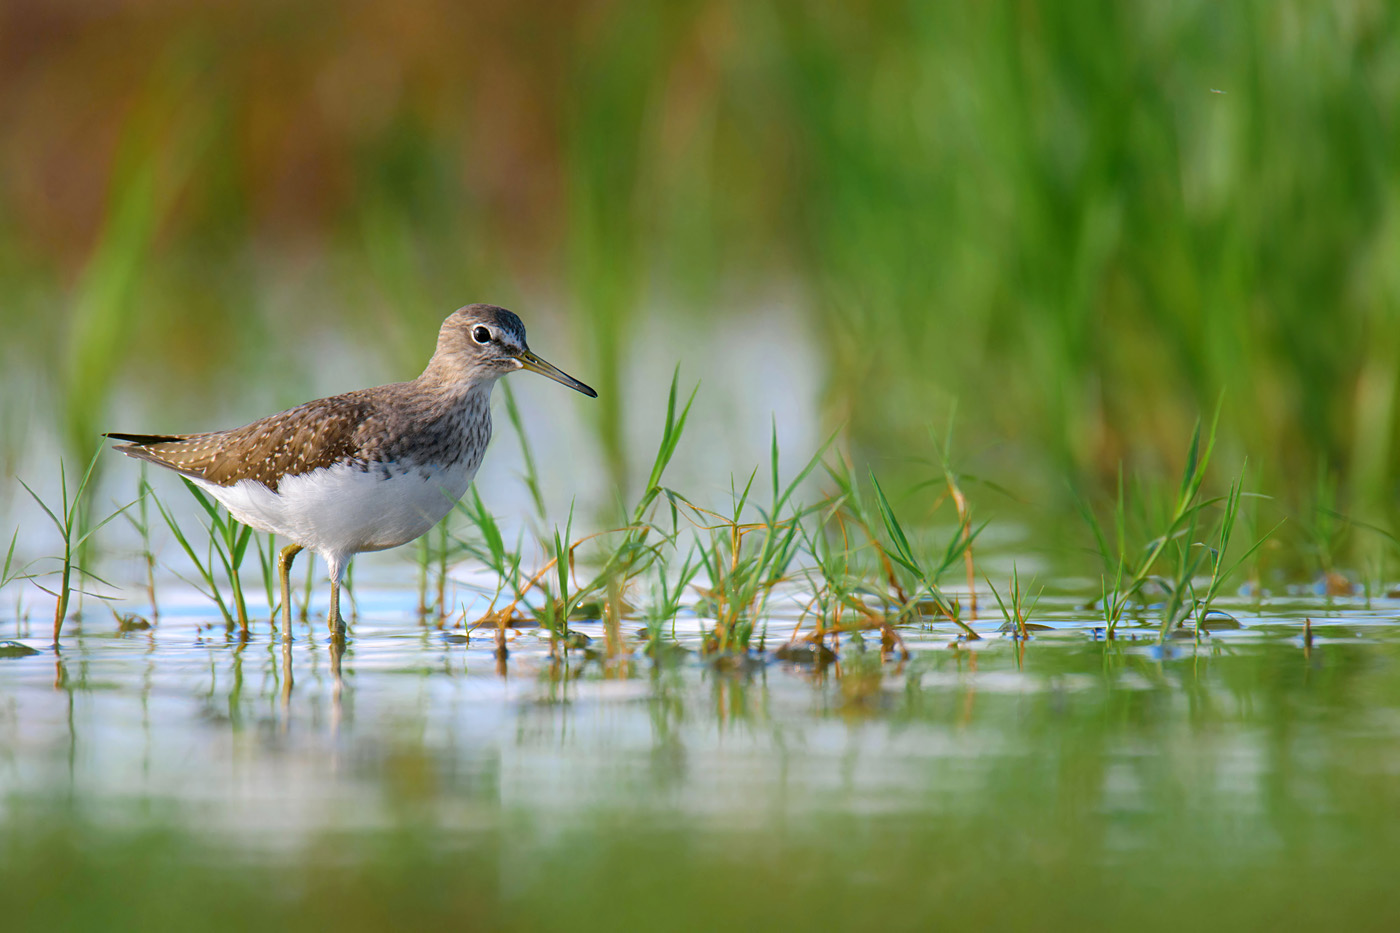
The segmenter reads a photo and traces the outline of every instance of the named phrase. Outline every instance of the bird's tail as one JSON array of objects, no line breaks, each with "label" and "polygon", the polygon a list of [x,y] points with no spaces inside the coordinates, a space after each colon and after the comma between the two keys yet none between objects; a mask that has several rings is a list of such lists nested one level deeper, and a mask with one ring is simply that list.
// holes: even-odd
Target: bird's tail
[{"label": "bird's tail", "polygon": [[104,436],[124,443],[116,445],[114,449],[134,458],[145,460],[197,479],[203,479],[217,453],[216,445],[211,444],[201,435],[151,435],[108,432]]},{"label": "bird's tail", "polygon": [[[102,435],[114,440],[123,441],[138,447],[146,447],[154,444],[178,442],[184,439],[181,435],[160,435],[130,434],[109,432]],[[119,445],[118,450],[123,449]]]}]

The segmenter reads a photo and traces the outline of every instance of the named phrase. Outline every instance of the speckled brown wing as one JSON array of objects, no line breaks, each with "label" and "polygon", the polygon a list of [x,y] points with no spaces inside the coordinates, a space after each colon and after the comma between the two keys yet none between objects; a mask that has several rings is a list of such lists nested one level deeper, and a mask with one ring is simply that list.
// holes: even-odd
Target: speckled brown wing
[{"label": "speckled brown wing", "polygon": [[243,480],[254,480],[276,491],[283,476],[302,474],[344,460],[362,460],[357,441],[358,429],[368,416],[370,407],[362,392],[316,400],[228,431],[188,435],[141,435],[110,433],[105,436],[127,442],[114,448],[123,453],[222,486],[231,486]]}]

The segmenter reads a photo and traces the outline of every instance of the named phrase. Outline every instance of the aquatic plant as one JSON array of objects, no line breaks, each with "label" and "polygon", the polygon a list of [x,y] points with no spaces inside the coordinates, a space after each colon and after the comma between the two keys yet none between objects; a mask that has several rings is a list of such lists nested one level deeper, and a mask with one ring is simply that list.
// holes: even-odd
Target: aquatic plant
[{"label": "aquatic plant", "polygon": [[[62,546],[61,554],[49,559],[59,562],[56,569],[39,574],[26,573],[25,577],[56,600],[53,630],[53,644],[57,646],[72,594],[95,595],[78,586],[75,590],[75,579],[89,579],[115,589],[113,585],[77,563],[76,559],[83,547],[100,530],[127,510],[136,500],[118,508],[96,523],[85,527],[84,502],[101,449],[92,455],[77,487],[70,491],[64,462],[60,459],[60,500],[56,511],[47,504],[21,479],[20,484],[42,510],[58,532]],[[38,582],[42,577],[57,576],[55,585],[50,587]],[[14,539],[6,561],[7,574],[13,554]]]},{"label": "aquatic plant", "polygon": [[14,557],[20,529],[16,527],[6,553],[3,565],[0,565],[0,590],[10,583],[23,578],[23,570],[14,566]]},{"label": "aquatic plant", "polygon": [[150,607],[150,617],[153,622],[159,618],[159,606],[156,587],[156,572],[157,559],[151,536],[151,525],[148,506],[155,494],[147,479],[145,463],[141,463],[138,474],[136,507],[134,511],[129,510],[124,514],[128,523],[138,535],[141,542],[140,556],[145,570],[145,588]]},{"label": "aquatic plant", "polygon": [[[456,507],[478,536],[458,539],[466,551],[484,562],[502,581],[481,624],[493,621],[502,627],[522,606],[557,638],[568,638],[567,622],[579,609],[611,591],[619,601],[629,586],[650,567],[667,545],[675,545],[676,510],[682,498],[660,482],[678,447],[696,394],[694,390],[682,407],[678,398],[679,369],[673,375],[667,400],[666,415],[647,482],[630,510],[623,510],[627,523],[620,528],[594,534],[576,541],[572,539],[573,509],[562,532],[556,525],[552,535],[539,541],[548,560],[530,576],[523,575],[520,543],[513,548],[506,547],[498,524],[474,489]],[[583,544],[592,544],[596,552],[588,556],[588,566],[596,568],[587,578],[579,580],[577,552]],[[664,499],[670,506],[673,530],[669,535],[657,525],[654,513]],[[526,482],[538,493],[531,457],[527,459]],[[509,603],[497,610],[496,603],[506,589],[511,591]],[[523,428],[516,420],[516,431],[525,447]],[[543,509],[542,499],[537,498],[537,508]]]},{"label": "aquatic plant", "polygon": [[1043,587],[1027,602],[1028,590],[1034,583],[1034,579],[1023,588],[1016,566],[1013,562],[1012,574],[1009,582],[1007,599],[1009,603],[1003,598],[989,578],[985,580],[996,601],[1004,619],[1003,631],[1014,633],[1023,640],[1028,637],[1028,625],[1029,619],[1043,591]]},{"label": "aquatic plant", "polygon": [[[1238,559],[1227,563],[1227,554],[1239,515],[1244,472],[1224,497],[1205,497],[1201,492],[1216,440],[1219,407],[1203,440],[1201,421],[1195,426],[1179,484],[1170,500],[1147,492],[1131,497],[1126,493],[1121,468],[1113,517],[1114,539],[1112,546],[1092,509],[1081,500],[1081,512],[1092,533],[1104,566],[1101,606],[1107,630],[1111,638],[1130,605],[1142,602],[1148,585],[1154,586],[1163,596],[1159,627],[1162,638],[1194,611],[1202,621],[1226,581],[1241,564],[1258,551],[1272,530],[1250,544]],[[1151,537],[1141,546],[1130,543],[1129,508],[1141,513],[1140,526],[1151,529]],[[1202,541],[1204,513],[1223,503],[1223,510],[1213,535]],[[1210,570],[1204,596],[1198,596],[1195,581],[1202,569]]]},{"label": "aquatic plant", "polygon": [[896,609],[895,615],[903,620],[919,609],[921,600],[963,630],[965,636],[973,640],[980,637],[970,625],[962,619],[959,607],[941,588],[940,581],[947,571],[964,559],[964,555],[984,526],[973,529],[964,509],[957,530],[944,547],[942,553],[930,561],[922,550],[915,548],[896,515],[878,480],[872,470],[869,477],[881,519],[892,546],[887,552],[890,559],[908,574],[912,582],[907,588],[909,595]]},{"label": "aquatic plant", "polygon": [[[225,623],[230,627],[236,624],[244,631],[248,630],[249,620],[239,572],[253,529],[236,521],[200,490],[182,477],[186,487],[209,518],[209,524],[204,527],[207,538],[207,547],[202,557],[172,511],[159,499],[155,500],[157,508],[176,541],[194,566],[204,585],[199,585],[178,574],[216,605]],[[225,597],[216,569],[223,569],[223,579],[229,586],[229,596]]]},{"label": "aquatic plant", "polygon": [[[881,631],[883,649],[904,651],[901,640],[885,608],[892,601],[878,574],[872,579],[859,561],[862,549],[875,550],[868,540],[862,545],[852,545],[844,517],[849,505],[843,494],[825,500],[813,520],[800,525],[801,548],[814,562],[802,571],[810,596],[791,633],[790,644],[802,640],[819,647],[825,638],[832,637],[832,651],[839,651],[839,638],[842,633],[874,629]],[[804,633],[803,627],[809,614],[813,617],[813,625]]]},{"label": "aquatic plant", "polygon": [[653,563],[650,596],[642,615],[645,623],[646,639],[650,645],[657,645],[669,623],[671,637],[675,635],[675,622],[684,606],[684,598],[701,567],[694,550],[685,553],[678,568],[674,568],[674,561],[665,555],[674,551],[664,552]]},{"label": "aquatic plant", "polygon": [[258,567],[263,585],[264,594],[269,611],[269,618],[274,628],[281,609],[280,581],[277,568],[278,554],[275,535],[270,532],[252,535],[257,553]]},{"label": "aquatic plant", "polygon": [[1209,574],[1203,594],[1193,589],[1193,606],[1198,634],[1203,630],[1207,615],[1212,611],[1213,604],[1221,594],[1227,581],[1283,526],[1285,520],[1281,520],[1271,528],[1254,539],[1231,563],[1227,558],[1240,514],[1241,502],[1247,494],[1243,490],[1247,472],[1242,466],[1240,475],[1232,483],[1224,499],[1222,511],[1214,534],[1204,547]]},{"label": "aquatic plant", "polygon": [[[470,538],[454,533],[454,537],[465,553],[482,563],[496,578],[497,584],[487,611],[476,624],[492,621],[503,627],[507,624],[517,603],[524,598],[523,582],[521,578],[522,557],[519,542],[513,547],[507,547],[498,522],[483,501],[474,484],[454,509],[465,518],[469,529],[474,529],[477,536]],[[511,603],[500,611],[496,609],[497,602],[508,588],[512,593]]]},{"label": "aquatic plant", "polygon": [[446,593],[448,581],[448,566],[454,560],[464,555],[466,551],[455,538],[450,527],[454,512],[450,512],[414,543],[415,562],[417,569],[418,616],[426,619],[430,615],[435,615],[439,625],[443,624],[448,614],[449,605]]},{"label": "aquatic plant", "polygon": [[706,645],[713,652],[748,649],[756,622],[762,618],[770,595],[787,577],[799,551],[801,524],[810,515],[821,510],[824,504],[802,505],[793,498],[799,487],[820,464],[835,435],[828,439],[785,486],[780,482],[778,434],[775,422],[771,432],[769,474],[771,497],[766,508],[756,508],[758,521],[747,520],[746,512],[758,470],[753,471],[741,490],[731,476],[731,501],[728,514],[719,513],[682,500],[701,533],[697,539],[698,556],[705,582],[699,589],[714,624]]}]

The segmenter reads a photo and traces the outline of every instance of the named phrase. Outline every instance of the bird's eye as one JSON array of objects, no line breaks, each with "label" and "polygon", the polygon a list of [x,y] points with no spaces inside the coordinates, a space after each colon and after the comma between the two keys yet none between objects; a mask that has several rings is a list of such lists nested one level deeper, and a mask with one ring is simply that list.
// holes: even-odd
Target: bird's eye
[{"label": "bird's eye", "polygon": [[490,342],[491,334],[487,327],[478,325],[474,328],[472,333],[475,341],[480,344],[485,344]]}]

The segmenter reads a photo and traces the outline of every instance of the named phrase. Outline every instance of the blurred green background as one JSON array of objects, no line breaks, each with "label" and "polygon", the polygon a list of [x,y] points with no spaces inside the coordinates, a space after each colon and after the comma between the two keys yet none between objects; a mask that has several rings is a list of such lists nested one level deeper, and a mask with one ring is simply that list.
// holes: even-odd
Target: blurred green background
[{"label": "blurred green background", "polygon": [[[1321,500],[1386,526],[1394,500],[1400,317],[1400,36],[1395,5],[1385,2],[922,2],[792,3],[739,0],[485,2],[111,2],[0,6],[0,307],[4,465],[13,473],[25,438],[51,424],[73,454],[88,452],[125,401],[164,400],[170,422],[195,427],[215,402],[250,417],[307,397],[302,354],[334,327],[343,345],[366,344],[400,377],[418,371],[440,318],[467,301],[488,300],[520,310],[538,347],[601,390],[588,415],[601,461],[620,484],[641,452],[628,450],[629,407],[657,402],[625,389],[641,352],[708,382],[786,351],[781,342],[731,355],[638,338],[657,319],[684,321],[723,348],[756,339],[751,322],[774,305],[792,309],[819,350],[817,411],[859,461],[928,455],[956,403],[958,441],[987,473],[1033,497],[1112,483],[1118,468],[1174,472],[1196,419],[1222,400],[1222,445],[1228,462],[1250,461],[1255,486],[1306,512]],[[246,392],[260,404],[226,404]]]}]

